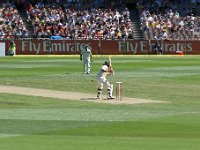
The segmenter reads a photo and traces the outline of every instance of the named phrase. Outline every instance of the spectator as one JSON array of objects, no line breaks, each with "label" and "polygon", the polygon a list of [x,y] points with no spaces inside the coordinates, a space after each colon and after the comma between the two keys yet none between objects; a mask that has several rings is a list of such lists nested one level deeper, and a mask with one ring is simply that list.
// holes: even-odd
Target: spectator
[{"label": "spectator", "polygon": [[[194,4],[188,0],[183,2],[184,1],[174,1],[160,0],[154,1],[140,0],[142,1],[138,1],[137,6],[139,10],[140,14],[140,16],[141,26],[145,36],[145,39],[152,39],[155,37],[158,39],[193,39],[194,37],[194,33],[196,34],[198,30],[197,27],[198,29],[197,21],[198,23],[198,17],[194,16],[195,8],[193,8]],[[180,10],[178,6],[179,5],[187,7],[189,8],[181,10]],[[190,5],[191,7],[191,11],[186,11],[189,10]],[[183,14],[183,16],[180,15],[180,13]]]},{"label": "spectator", "polygon": [[[35,34],[39,37],[55,35],[59,35],[65,38],[71,37],[78,39],[101,39],[99,38],[108,39],[113,39],[128,38],[133,36],[133,32],[132,27],[130,20],[130,13],[127,7],[123,7],[119,9],[115,8],[115,3],[109,6],[104,0],[101,0],[101,2],[110,7],[106,8],[101,8],[92,7],[91,5],[97,2],[90,1],[92,2],[82,1],[68,1],[67,0],[68,4],[64,4],[62,8],[55,2],[53,6],[43,3],[41,4],[42,1],[33,6],[31,5],[28,6],[27,13],[31,21],[33,21],[34,30]],[[122,37],[122,32],[124,34]]]},{"label": "spectator", "polygon": [[0,9],[0,38],[14,38],[16,36],[21,36],[21,32],[18,30],[26,30],[26,29],[18,12],[18,11],[13,3],[3,3],[3,7],[1,8]]}]

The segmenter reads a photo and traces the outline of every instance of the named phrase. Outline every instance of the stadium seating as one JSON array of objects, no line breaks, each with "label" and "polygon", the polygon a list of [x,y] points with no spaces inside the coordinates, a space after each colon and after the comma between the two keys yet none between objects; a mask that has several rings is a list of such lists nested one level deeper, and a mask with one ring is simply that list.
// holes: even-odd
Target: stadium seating
[{"label": "stadium seating", "polygon": [[145,39],[153,39],[174,40],[195,40],[199,39],[199,26],[200,28],[199,21],[200,21],[198,15],[198,5],[192,1],[188,0],[159,0],[155,1],[151,0],[152,1],[146,0],[140,0],[137,4],[138,9],[140,13],[141,28],[142,28],[144,35]]},{"label": "stadium seating", "polygon": [[[135,39],[133,23],[131,19],[131,13],[127,7],[125,1],[121,0],[117,1],[111,0],[78,0],[74,1],[70,0],[58,0],[54,1],[46,0],[38,0],[36,1],[28,2],[22,7],[26,10],[25,12],[28,17],[27,21],[33,29],[33,31],[29,33],[33,34],[37,38],[50,38],[53,36],[59,36],[65,39],[131,39]],[[200,2],[192,0],[137,0],[137,8],[139,13],[141,26],[139,28],[143,31],[144,39],[149,40],[157,39],[168,40],[200,40],[200,21],[199,14]],[[29,30],[23,21],[19,13],[19,8],[13,3],[9,3],[1,1],[0,10],[0,38],[19,38],[32,37],[28,32]]]},{"label": "stadium seating", "polygon": [[[49,37],[53,35],[56,36],[60,36],[64,38],[73,39],[101,39],[99,38],[106,39],[129,39],[133,38],[133,31],[131,22],[130,18],[130,14],[129,10],[125,7],[121,7],[120,9],[116,8],[114,4],[107,8],[101,8],[96,6],[91,8],[85,1],[79,1],[79,3],[63,3],[63,5],[56,3],[51,4],[47,3],[42,3],[40,2],[34,5],[30,4],[27,9],[27,13],[30,21],[33,23],[34,29],[34,33],[39,37]],[[93,1],[94,5],[98,1]],[[104,1],[100,1],[103,3]]]},{"label": "stadium seating", "polygon": [[25,37],[27,36],[26,31],[26,27],[25,27],[21,18],[16,7],[13,3],[5,3],[1,2],[0,9],[0,39],[7,38],[16,38]]}]

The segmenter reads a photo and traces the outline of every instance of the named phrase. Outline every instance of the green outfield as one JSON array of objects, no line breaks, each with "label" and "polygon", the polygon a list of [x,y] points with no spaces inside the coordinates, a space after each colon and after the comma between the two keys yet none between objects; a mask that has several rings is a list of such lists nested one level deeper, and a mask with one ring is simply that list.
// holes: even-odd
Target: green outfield
[{"label": "green outfield", "polygon": [[[134,104],[128,104],[118,105],[61,99],[25,95],[0,92],[0,150],[95,150],[196,150],[200,149],[200,56],[146,56],[112,56],[112,62],[115,72],[115,76],[108,78],[113,83],[118,81],[122,82],[123,88],[123,96],[127,97],[162,101],[164,103]],[[15,57],[0,57],[0,90],[2,92],[1,85],[35,88],[52,90],[93,94],[95,97],[97,91],[95,77],[101,66],[108,57],[106,56],[93,56],[94,61],[91,64],[91,74],[87,75],[83,74],[83,65],[78,56],[48,56],[32,57],[26,56],[17,56]]]}]

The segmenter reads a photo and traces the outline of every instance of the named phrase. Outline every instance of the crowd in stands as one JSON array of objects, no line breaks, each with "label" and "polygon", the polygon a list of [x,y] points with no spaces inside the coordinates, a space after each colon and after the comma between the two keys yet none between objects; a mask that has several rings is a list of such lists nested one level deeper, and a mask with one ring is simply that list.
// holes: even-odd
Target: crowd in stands
[{"label": "crowd in stands", "polygon": [[7,3],[1,3],[0,6],[0,39],[4,38],[8,38],[21,37],[23,38],[27,36],[27,32],[24,24],[21,17],[20,16],[18,12],[18,11],[13,3],[9,3],[9,2]]},{"label": "crowd in stands", "polygon": [[[59,36],[66,39],[134,39],[133,24],[131,20],[129,8],[127,8],[126,1],[122,0],[114,1],[116,0],[37,0],[28,1],[24,0],[16,1],[16,3],[11,2],[0,2],[0,39],[5,38],[11,38],[15,37],[21,38],[30,37],[25,25],[20,16],[16,5],[22,5],[28,17],[27,22],[33,26],[33,35],[38,38],[49,38],[52,36]],[[183,40],[200,39],[200,16],[199,12],[200,6],[200,0],[138,0],[137,4],[137,8],[140,16],[141,28],[144,34],[144,39]]]},{"label": "crowd in stands", "polygon": [[138,9],[140,13],[141,28],[144,34],[145,39],[157,39],[172,40],[199,39],[200,27],[200,18],[197,13],[197,9],[196,7],[198,3],[197,1],[191,0],[193,1],[183,0],[140,0],[137,4]]},{"label": "crowd in stands", "polygon": [[34,29],[34,33],[39,37],[48,37],[52,35],[59,35],[64,38],[75,39],[134,39],[132,24],[131,23],[129,10],[123,5],[123,1],[118,1],[116,4],[120,5],[120,7],[117,7],[114,2],[108,4],[106,0],[95,0],[83,1],[79,0],[75,1],[69,0],[65,3],[63,1],[58,3],[59,2],[49,3],[45,3],[41,0],[35,5],[30,4],[27,9],[27,13],[29,17],[29,20],[33,23]]}]

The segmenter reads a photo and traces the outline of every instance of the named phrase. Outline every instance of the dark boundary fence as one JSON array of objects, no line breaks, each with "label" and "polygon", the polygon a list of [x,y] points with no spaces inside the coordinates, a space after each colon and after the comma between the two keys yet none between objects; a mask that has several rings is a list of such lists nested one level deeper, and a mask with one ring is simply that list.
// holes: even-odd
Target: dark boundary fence
[{"label": "dark boundary fence", "polygon": [[[200,43],[199,41],[185,40],[186,41],[178,40],[171,41],[169,40],[162,40],[158,41],[154,40],[64,40],[36,39],[26,38],[28,39],[13,39],[13,40],[16,44],[16,54],[19,55],[43,55],[47,54],[58,55],[73,55],[80,54],[81,51],[84,45],[88,45],[92,50],[92,53],[95,55],[99,54],[100,55],[135,55],[156,54],[154,47],[155,43],[158,42],[161,44],[161,47],[164,55],[176,55],[178,51],[188,55],[199,55],[200,53]],[[8,51],[11,40],[0,40],[0,42],[4,42],[6,46],[6,51]]]}]

